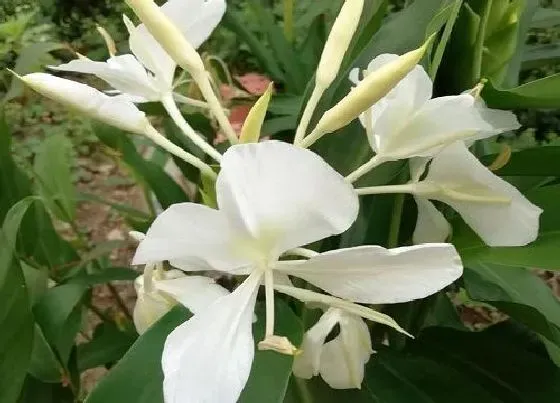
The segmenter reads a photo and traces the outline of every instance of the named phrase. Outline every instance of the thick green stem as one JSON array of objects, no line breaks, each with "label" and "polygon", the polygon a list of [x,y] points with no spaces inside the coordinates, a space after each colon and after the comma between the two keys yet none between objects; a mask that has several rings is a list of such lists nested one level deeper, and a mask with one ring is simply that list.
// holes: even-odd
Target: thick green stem
[{"label": "thick green stem", "polygon": [[284,0],[283,5],[284,29],[284,36],[288,42],[292,42],[294,38],[294,23],[293,19],[294,11],[294,0]]}]

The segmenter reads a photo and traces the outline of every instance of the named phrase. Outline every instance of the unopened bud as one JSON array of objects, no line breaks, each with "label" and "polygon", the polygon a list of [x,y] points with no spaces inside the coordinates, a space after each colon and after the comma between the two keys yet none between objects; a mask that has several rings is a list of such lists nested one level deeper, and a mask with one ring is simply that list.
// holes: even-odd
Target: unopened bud
[{"label": "unopened bud", "polygon": [[262,351],[274,351],[285,355],[289,355],[293,356],[297,355],[302,352],[294,346],[289,340],[289,339],[283,336],[270,335],[266,336],[264,340],[258,343],[258,349]]},{"label": "unopened bud", "polygon": [[430,37],[423,46],[413,51],[408,52],[397,59],[383,66],[370,74],[366,77],[355,87],[337,104],[324,114],[314,130],[302,143],[302,146],[307,147],[312,144],[319,138],[326,134],[331,133],[347,125],[370,107],[376,102],[385,96],[414,68],[424,55],[433,37]]},{"label": "unopened bud", "polygon": [[176,63],[193,75],[200,74],[205,70],[204,64],[200,56],[193,46],[188,41],[180,30],[164,13],[153,0],[126,0],[127,4],[132,8],[135,13],[156,40]]},{"label": "unopened bud", "polygon": [[242,128],[239,141],[242,143],[255,143],[259,141],[261,130],[272,94],[274,87],[271,82],[265,92],[254,105],[249,112]]},{"label": "unopened bud", "polygon": [[111,97],[87,85],[58,77],[45,73],[32,73],[19,78],[32,89],[44,96],[112,126],[138,134],[144,134],[149,123],[147,116],[132,103],[121,98]]},{"label": "unopened bud", "polygon": [[343,59],[358,26],[361,15],[363,10],[364,0],[346,0],[341,9],[335,21],[325,44],[321,57],[317,71],[316,78],[317,85],[321,87],[326,88],[334,81],[340,69]]}]

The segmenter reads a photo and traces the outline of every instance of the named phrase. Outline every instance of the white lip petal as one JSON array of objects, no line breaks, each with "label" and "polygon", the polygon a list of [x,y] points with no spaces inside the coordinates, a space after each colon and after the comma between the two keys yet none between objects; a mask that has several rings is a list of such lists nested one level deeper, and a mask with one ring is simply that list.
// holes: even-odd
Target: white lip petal
[{"label": "white lip petal", "polygon": [[421,197],[415,196],[414,198],[416,202],[418,211],[417,221],[413,235],[413,244],[432,243],[438,243],[445,242],[451,233],[451,227],[441,212],[434,206],[432,202]]},{"label": "white lip petal", "polygon": [[155,288],[168,294],[195,314],[203,310],[221,297],[229,294],[228,290],[221,286],[215,283],[213,279],[202,276],[185,276],[178,278],[155,281]]},{"label": "white lip petal", "polygon": [[210,306],[196,314],[189,320],[175,329],[167,338],[162,358],[162,366],[164,374],[164,394],[166,403],[204,402],[209,403],[232,403],[236,402],[248,379],[254,355],[254,342],[252,334],[252,321],[255,301],[261,278],[259,272],[251,276],[231,294],[221,297]]},{"label": "white lip petal", "polygon": [[475,195],[477,191],[487,195],[510,198],[511,203],[491,203],[462,201],[443,195],[437,199],[448,204],[458,212],[469,226],[490,246],[523,246],[533,241],[538,237],[539,219],[542,209],[530,202],[512,185],[495,175],[483,165],[476,158],[462,143],[457,143],[440,152],[433,160],[426,181],[447,184],[451,187],[459,186],[470,194]]},{"label": "white lip petal", "polygon": [[157,217],[146,234],[145,239],[140,243],[133,260],[132,264],[143,264],[168,260],[172,261],[176,260],[181,262],[180,269],[193,271],[204,270],[218,270],[225,271],[234,270],[245,266],[249,263],[236,255],[235,242],[238,236],[232,231],[224,214],[221,212],[199,204],[189,203],[182,203],[173,205]]},{"label": "white lip petal", "polygon": [[392,249],[388,249],[378,246],[366,246],[330,251],[312,258],[305,262],[290,267],[288,262],[279,267],[282,271],[304,279],[314,285],[325,290],[331,294],[355,302],[375,304],[406,302],[428,296],[440,290],[460,277],[463,269],[459,255],[451,244],[428,244]]},{"label": "white lip petal", "polygon": [[307,244],[344,231],[350,227],[357,215],[359,205],[357,196],[352,186],[320,157],[310,151],[285,143],[274,141],[268,141],[263,143],[232,146],[224,155],[221,164],[222,168],[216,184],[218,204],[236,226],[243,229],[278,254],[290,249]]}]

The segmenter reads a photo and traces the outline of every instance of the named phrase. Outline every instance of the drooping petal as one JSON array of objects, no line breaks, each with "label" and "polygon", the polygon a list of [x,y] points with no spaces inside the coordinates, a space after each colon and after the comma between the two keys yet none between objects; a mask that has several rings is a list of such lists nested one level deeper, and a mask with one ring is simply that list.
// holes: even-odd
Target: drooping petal
[{"label": "drooping petal", "polygon": [[450,284],[462,275],[462,265],[459,255],[451,244],[428,244],[392,249],[388,249],[378,246],[364,246],[325,252],[302,263],[290,267],[288,262],[278,267],[283,271],[303,279],[331,294],[354,302],[376,304],[405,302],[429,296]]},{"label": "drooping petal", "polygon": [[241,268],[249,264],[235,250],[237,235],[231,228],[225,215],[221,212],[199,204],[189,203],[182,203],[173,205],[157,217],[146,234],[145,239],[140,243],[133,260],[132,264],[142,264],[168,260],[173,264],[177,260],[179,269],[190,271],[207,270],[216,270],[227,271]]},{"label": "drooping petal", "polygon": [[418,212],[416,224],[413,236],[413,244],[432,243],[438,243],[445,242],[451,233],[451,227],[441,212],[429,200],[416,196],[414,198],[416,202]]},{"label": "drooping petal", "polygon": [[505,111],[482,109],[475,105],[475,98],[467,94],[435,98],[429,101],[398,130],[386,138],[386,142],[380,147],[379,152],[392,158],[397,159],[413,157],[431,157],[448,145],[459,140],[477,139],[489,137],[508,130],[513,130],[520,127],[513,113]]},{"label": "drooping petal", "polygon": [[110,125],[132,132],[139,134],[144,134],[146,128],[149,123],[144,113],[139,110],[134,104],[123,99],[117,99],[109,96],[85,84],[61,78],[45,73],[31,73],[20,78],[33,89],[44,96],[58,102]]},{"label": "drooping petal", "polygon": [[106,62],[98,62],[85,58],[77,59],[65,64],[54,66],[48,66],[51,70],[76,72],[80,73],[93,74],[108,83],[112,87],[122,93],[148,101],[157,101],[160,97],[160,93],[155,86],[153,81],[144,68],[133,55],[126,54],[112,57]]},{"label": "drooping petal", "polygon": [[538,235],[539,219],[542,210],[530,202],[512,185],[495,175],[483,165],[478,160],[462,143],[456,143],[442,151],[433,160],[426,181],[447,185],[469,195],[477,195],[501,197],[510,199],[510,203],[482,202],[464,201],[443,195],[438,200],[447,203],[457,211],[471,228],[490,246],[522,246],[534,241]]},{"label": "drooping petal", "polygon": [[155,288],[168,294],[191,311],[194,315],[209,306],[219,298],[229,294],[228,290],[221,286],[215,283],[213,279],[202,276],[183,276],[179,278],[155,281]]},{"label": "drooping petal", "polygon": [[360,388],[364,377],[365,364],[368,362],[373,351],[368,327],[361,318],[351,315],[343,314],[340,321],[340,334],[332,340],[324,345],[320,360],[320,373],[325,382],[332,388],[337,389],[343,389]]},{"label": "drooping petal", "polygon": [[139,276],[135,281],[135,286],[137,297],[133,312],[133,321],[136,329],[139,334],[143,334],[147,330],[170,310],[171,310],[176,303],[173,299],[167,298],[155,290],[150,292],[145,290],[143,282],[143,276]]},{"label": "drooping petal", "polygon": [[323,314],[314,326],[312,326],[305,334],[300,349],[302,351],[300,355],[296,355],[294,359],[293,370],[294,375],[300,378],[309,379],[319,374],[321,363],[321,357],[323,346],[328,335],[338,322],[340,317],[340,310],[334,309],[330,309]]},{"label": "drooping petal", "polygon": [[221,297],[207,308],[197,313],[189,320],[176,328],[167,338],[162,358],[162,366],[164,374],[164,394],[166,403],[204,402],[209,403],[232,403],[236,402],[248,379],[254,355],[254,343],[252,333],[252,321],[255,302],[262,274],[255,272],[231,294]]},{"label": "drooping petal", "polygon": [[263,143],[238,145],[229,148],[222,158],[221,169],[216,185],[218,205],[236,225],[261,243],[262,248],[269,250],[273,258],[290,249],[307,244],[344,231],[354,222],[358,211],[358,198],[352,186],[320,157],[310,151],[285,143],[274,141],[268,141]]}]

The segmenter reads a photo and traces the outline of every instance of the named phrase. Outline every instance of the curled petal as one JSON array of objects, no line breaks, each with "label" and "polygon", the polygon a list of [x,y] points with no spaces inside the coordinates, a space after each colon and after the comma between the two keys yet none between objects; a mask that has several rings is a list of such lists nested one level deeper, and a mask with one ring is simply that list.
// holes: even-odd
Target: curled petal
[{"label": "curled petal", "polygon": [[417,221],[413,235],[413,244],[430,243],[438,243],[445,242],[451,233],[451,227],[441,212],[434,206],[432,202],[421,197],[415,196],[414,198],[416,202],[418,211]]}]

